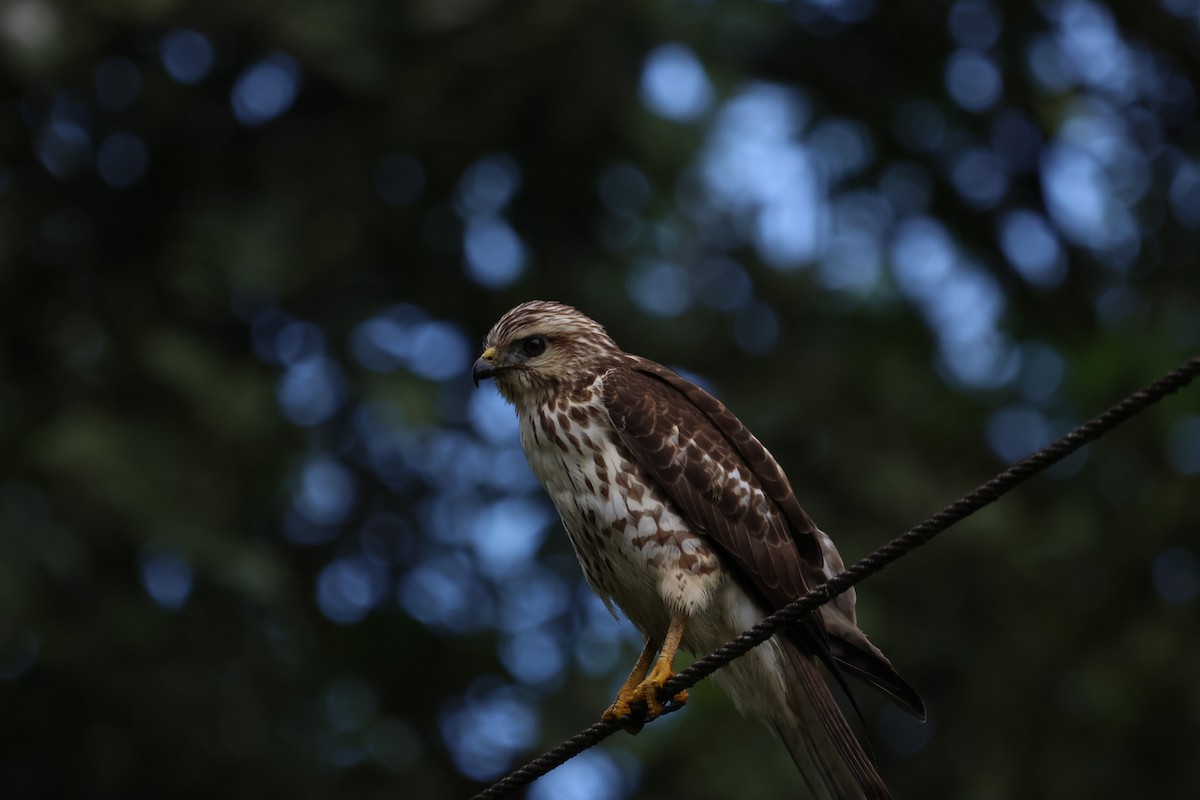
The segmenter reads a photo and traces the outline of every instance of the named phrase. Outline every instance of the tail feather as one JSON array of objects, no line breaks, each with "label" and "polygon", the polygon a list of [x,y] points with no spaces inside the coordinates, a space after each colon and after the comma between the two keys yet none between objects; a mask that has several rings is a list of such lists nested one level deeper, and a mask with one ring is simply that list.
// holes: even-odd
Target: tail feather
[{"label": "tail feather", "polygon": [[823,618],[828,634],[827,643],[838,668],[862,680],[882,692],[900,707],[921,721],[926,719],[924,704],[919,694],[896,671],[888,659],[857,627],[852,620],[840,619],[831,614],[825,614]]},{"label": "tail feather", "polygon": [[814,659],[804,653],[796,643],[784,638],[780,644],[793,677],[788,694],[789,713],[772,715],[772,722],[805,779],[818,797],[842,800],[887,800],[891,795],[871,760],[858,741],[840,709]]}]

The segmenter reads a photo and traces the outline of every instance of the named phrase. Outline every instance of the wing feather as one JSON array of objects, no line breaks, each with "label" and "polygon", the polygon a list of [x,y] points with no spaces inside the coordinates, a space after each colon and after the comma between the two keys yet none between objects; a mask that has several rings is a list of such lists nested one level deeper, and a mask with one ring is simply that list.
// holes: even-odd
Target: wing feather
[{"label": "wing feather", "polygon": [[[666,368],[645,359],[633,358],[626,365],[609,370],[603,381],[603,401],[614,427],[633,458],[663,489],[693,530],[707,534],[723,553],[740,582],[759,596],[769,612],[780,608],[844,568],[835,550],[826,564],[825,537],[802,509],[781,466],[743,423],[712,395]],[[808,647],[828,648],[836,663],[878,688],[915,716],[925,718],[920,696],[904,681],[880,652],[857,627],[851,591],[823,607],[805,627]]]},{"label": "wing feather", "polygon": [[612,422],[636,462],[662,487],[691,526],[712,538],[772,610],[781,607],[824,579],[824,560],[815,525],[798,504],[782,471],[767,451],[722,404],[706,392],[655,363],[639,360],[633,368],[612,369],[604,378],[603,400]]}]

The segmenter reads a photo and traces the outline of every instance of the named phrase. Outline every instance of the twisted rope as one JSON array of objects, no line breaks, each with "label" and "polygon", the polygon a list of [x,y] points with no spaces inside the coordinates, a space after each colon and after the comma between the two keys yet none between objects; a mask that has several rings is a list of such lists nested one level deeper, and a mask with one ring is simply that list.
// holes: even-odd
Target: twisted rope
[{"label": "twisted rope", "polygon": [[[1197,356],[1078,427],[1060,439],[1020,461],[923,522],[879,548],[839,574],[768,616],[736,638],[698,660],[666,682],[659,697],[667,698],[691,686],[768,639],[778,631],[800,620],[817,608],[996,500],[1030,478],[1065,458],[1166,397],[1184,388],[1200,374],[1200,356]],[[601,720],[521,767],[475,796],[472,800],[494,800],[507,796],[621,729],[621,722]],[[681,705],[669,705],[666,712],[677,710]]]}]

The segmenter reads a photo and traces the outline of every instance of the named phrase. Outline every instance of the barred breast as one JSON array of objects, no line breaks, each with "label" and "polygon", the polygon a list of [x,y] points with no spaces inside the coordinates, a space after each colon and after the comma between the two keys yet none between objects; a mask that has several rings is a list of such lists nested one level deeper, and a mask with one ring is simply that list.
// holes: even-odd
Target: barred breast
[{"label": "barred breast", "polygon": [[558,510],[589,585],[612,611],[615,603],[646,636],[661,637],[665,632],[672,612],[692,618],[706,608],[724,579],[717,555],[706,537],[689,529],[688,525],[627,456],[599,399],[598,382],[582,391],[534,407],[520,416],[522,445],[534,473]]}]

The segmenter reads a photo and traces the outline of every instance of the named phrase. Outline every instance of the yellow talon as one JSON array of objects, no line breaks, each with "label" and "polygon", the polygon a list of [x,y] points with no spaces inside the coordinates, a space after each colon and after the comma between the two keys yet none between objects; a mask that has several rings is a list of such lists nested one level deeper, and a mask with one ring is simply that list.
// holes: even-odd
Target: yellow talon
[{"label": "yellow talon", "polygon": [[[639,733],[647,719],[648,706],[644,701],[641,678],[647,673],[643,661],[648,662],[649,658],[642,658],[620,690],[612,705],[602,715],[603,720],[619,722],[632,735]],[[654,650],[649,642],[646,649],[653,655]]]},{"label": "yellow talon", "polygon": [[614,721],[620,723],[630,734],[635,735],[640,732],[646,720],[644,706],[640,706],[641,702],[640,696],[623,696],[619,695],[613,704],[603,713],[602,718],[607,721]]},{"label": "yellow talon", "polygon": [[[641,699],[647,707],[647,722],[665,713],[666,706],[659,698],[662,688],[675,674],[671,663],[659,660],[646,678],[637,688]],[[688,694],[686,690],[681,690],[670,699],[671,705],[681,705],[687,702]]]},{"label": "yellow talon", "polygon": [[[632,671],[618,693],[614,702],[602,715],[603,720],[620,722],[631,734],[636,735],[646,723],[662,715],[668,707],[658,698],[663,685],[674,676],[673,659],[681,641],[684,625],[683,620],[673,620],[658,657],[651,669],[650,663],[659,647],[652,639],[648,641]],[[681,705],[687,702],[688,694],[685,689],[674,695],[669,702],[673,705]]]}]

